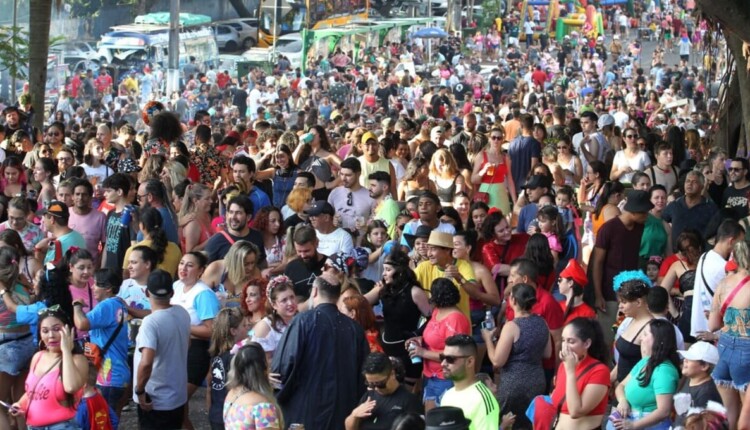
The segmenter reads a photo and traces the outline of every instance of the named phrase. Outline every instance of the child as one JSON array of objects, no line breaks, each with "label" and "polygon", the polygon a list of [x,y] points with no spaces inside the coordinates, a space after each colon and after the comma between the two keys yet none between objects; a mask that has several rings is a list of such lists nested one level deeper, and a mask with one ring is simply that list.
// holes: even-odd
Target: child
[{"label": "child", "polygon": [[654,285],[658,285],[657,278],[658,280],[660,268],[662,263],[662,258],[659,256],[650,256],[646,264],[646,272],[645,270],[647,276],[651,281]]},{"label": "child", "polygon": [[248,336],[248,326],[240,308],[223,308],[214,319],[209,353],[211,357],[211,372],[207,381],[210,392],[209,399],[209,421],[212,428],[223,428],[223,406],[228,390],[226,386],[232,355],[232,348]]},{"label": "child", "polygon": [[115,412],[108,404],[96,387],[98,368],[89,363],[88,372],[88,377],[81,400],[78,405],[76,415],[76,422],[80,428],[88,430],[115,430],[118,428],[119,420]]},{"label": "child", "polygon": [[561,240],[560,238],[564,235],[562,220],[556,206],[550,206],[545,206],[540,208],[537,216],[540,232],[547,237],[553,256],[555,265],[556,265],[560,258],[560,254],[563,250]]},{"label": "child", "polygon": [[574,212],[575,208],[572,206],[574,191],[570,186],[565,185],[558,189],[555,198],[555,203],[562,218],[566,234],[574,228]]},{"label": "child", "polygon": [[362,246],[370,251],[369,255],[367,268],[363,272],[361,276],[374,282],[379,282],[382,278],[383,262],[387,253],[385,251],[385,246],[389,239],[386,224],[380,220],[371,220],[366,229],[365,239]]},{"label": "child", "polygon": [[[646,300],[649,312],[656,318],[667,320],[671,322],[674,320],[668,312],[674,310],[676,315],[676,309],[669,309],[672,301],[666,289],[658,286],[655,286],[649,290]],[[684,338],[682,332],[673,322],[673,324],[675,331],[677,349],[684,349]]]},{"label": "child", "polygon": [[679,355],[684,359],[682,365],[682,373],[687,379],[674,397],[675,409],[677,413],[674,426],[684,426],[686,418],[689,414],[689,408],[706,408],[709,401],[722,403],[721,397],[711,376],[714,366],[719,362],[719,352],[715,346],[707,342],[701,341],[694,343],[687,351],[678,350]]}]

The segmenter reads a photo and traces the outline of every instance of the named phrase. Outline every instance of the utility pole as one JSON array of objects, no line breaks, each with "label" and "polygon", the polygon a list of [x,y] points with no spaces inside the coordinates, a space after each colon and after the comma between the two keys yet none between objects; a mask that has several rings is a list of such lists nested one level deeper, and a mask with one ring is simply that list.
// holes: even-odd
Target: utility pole
[{"label": "utility pole", "polygon": [[170,13],[169,36],[168,66],[167,75],[167,95],[170,96],[174,92],[179,90],[179,35],[180,19],[179,14],[180,4],[180,0],[170,0]]}]

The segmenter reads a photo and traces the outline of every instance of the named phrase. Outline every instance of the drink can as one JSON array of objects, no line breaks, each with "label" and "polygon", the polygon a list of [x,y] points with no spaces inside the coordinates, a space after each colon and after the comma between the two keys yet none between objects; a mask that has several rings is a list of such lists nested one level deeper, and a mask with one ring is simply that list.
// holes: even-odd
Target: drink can
[{"label": "drink can", "polygon": [[[411,361],[413,364],[417,364],[422,363],[422,358],[418,356],[413,356],[415,357],[411,357]],[[409,344],[409,351],[412,351],[416,349],[417,345],[413,342]]]}]

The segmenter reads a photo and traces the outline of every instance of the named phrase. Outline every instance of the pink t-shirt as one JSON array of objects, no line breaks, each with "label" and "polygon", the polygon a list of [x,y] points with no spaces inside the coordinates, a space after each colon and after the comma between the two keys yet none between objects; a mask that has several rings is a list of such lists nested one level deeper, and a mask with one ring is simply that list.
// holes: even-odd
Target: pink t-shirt
[{"label": "pink t-shirt", "polygon": [[[458,311],[450,313],[441,320],[438,320],[438,309],[434,309],[431,320],[427,324],[423,333],[423,339],[424,347],[430,351],[443,351],[445,347],[445,340],[449,337],[458,334],[471,334],[471,324],[469,320],[462,312]],[[427,377],[436,377],[444,379],[441,363],[436,361],[424,359],[423,374]]]},{"label": "pink t-shirt", "polygon": [[95,265],[99,263],[100,254],[99,247],[99,242],[104,242],[106,235],[106,215],[101,212],[93,210],[86,215],[78,215],[71,210],[68,224],[70,228],[76,231],[82,235],[86,243],[87,248],[94,258]]},{"label": "pink t-shirt", "polygon": [[553,251],[560,253],[563,250],[562,245],[559,239],[555,233],[550,232],[544,233],[543,231],[543,234],[547,237],[550,249]]},{"label": "pink t-shirt", "polygon": [[[84,304],[82,310],[85,314],[95,307],[98,302],[93,294],[93,278],[89,280],[87,288],[79,288],[73,285],[69,285],[69,290],[71,294],[73,302],[77,300],[82,300]],[[76,338],[77,340],[89,336],[87,331],[78,330]]]}]

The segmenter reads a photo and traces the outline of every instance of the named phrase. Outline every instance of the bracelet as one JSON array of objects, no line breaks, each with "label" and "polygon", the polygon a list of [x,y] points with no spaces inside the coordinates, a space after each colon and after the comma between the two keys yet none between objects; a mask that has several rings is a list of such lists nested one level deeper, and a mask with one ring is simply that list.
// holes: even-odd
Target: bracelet
[{"label": "bracelet", "polygon": [[138,396],[144,395],[146,392],[145,388],[141,390],[134,390],[134,393]]},{"label": "bracelet", "polygon": [[73,306],[74,308],[78,306],[82,307],[84,306],[83,304],[79,302],[75,302],[74,304],[73,302]]}]

